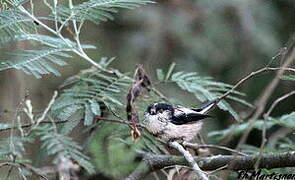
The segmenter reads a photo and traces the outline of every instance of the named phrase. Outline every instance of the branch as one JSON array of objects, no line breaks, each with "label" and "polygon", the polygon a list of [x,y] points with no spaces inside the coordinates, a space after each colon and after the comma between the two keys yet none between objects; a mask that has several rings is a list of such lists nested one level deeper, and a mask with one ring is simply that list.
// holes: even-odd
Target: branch
[{"label": "branch", "polygon": [[[262,68],[253,72],[252,72],[245,77],[240,80],[228,91],[224,93],[224,94],[217,98],[219,100],[221,100],[225,98],[235,90],[242,84],[247,80],[261,73],[271,71],[277,71],[281,72],[280,74],[284,71],[288,71],[295,72],[295,69],[293,68],[283,67],[273,68],[267,67],[263,67],[265,68]],[[289,64],[290,63],[286,64],[289,65]]]},{"label": "branch", "polygon": [[48,178],[38,169],[29,165],[29,164],[14,162],[4,162],[0,163],[0,168],[6,166],[17,167],[21,166],[29,171],[30,171],[37,176],[38,176],[43,179],[46,180],[48,180]]},{"label": "branch", "polygon": [[[127,125],[132,128],[132,123],[133,122],[122,119],[111,119],[103,117],[98,116],[94,117],[98,120],[101,120],[114,123],[118,123],[122,124]],[[146,128],[143,124],[137,123],[136,124],[137,126],[141,128],[146,129]]]},{"label": "branch", "polygon": [[264,113],[264,119],[268,120],[266,119],[268,119],[270,114],[274,108],[277,104],[290,96],[295,95],[295,90],[292,91],[280,97],[276,100],[274,102],[269,109],[265,115]]},{"label": "branch", "polygon": [[38,124],[44,120],[47,114],[54,103],[56,98],[58,94],[57,91],[54,91],[54,93],[51,100],[50,101],[43,113],[41,117],[37,119],[36,124],[37,127],[38,125]]},{"label": "branch", "polygon": [[238,154],[238,155],[247,156],[249,155],[242,152],[226,147],[212,144],[197,144],[186,142],[183,143],[184,146],[192,149],[197,150],[200,148],[211,148],[223,150]]},{"label": "branch", "polygon": [[[264,115],[263,118],[264,116],[264,121],[262,133],[262,139],[260,147],[260,151],[259,154],[261,155],[263,153],[265,144],[266,144],[267,139],[266,138],[266,122],[269,118],[269,116],[272,111],[277,104],[287,98],[295,94],[295,90],[293,91],[292,91],[282,96],[276,100],[274,102],[269,109]],[[258,165],[260,160],[260,158],[257,159],[259,160],[255,163]]]},{"label": "branch", "polygon": [[170,146],[176,149],[183,155],[186,160],[190,165],[195,173],[196,173],[197,177],[200,177],[197,179],[204,180],[209,180],[206,174],[200,169],[199,165],[195,162],[193,157],[188,151],[184,149],[184,147],[177,142],[175,141],[171,142],[169,142],[169,146]]},{"label": "branch", "polygon": [[[18,125],[5,128],[1,129],[0,128],[0,133],[6,131],[13,130],[11,129],[16,129],[21,127],[22,128],[29,128],[37,124],[35,123],[27,123],[29,124]],[[39,122],[39,124],[52,124],[53,122],[51,121],[44,120],[44,121]],[[54,121],[54,124],[55,123],[57,124],[64,123],[68,122],[68,120],[64,120],[66,121]]]},{"label": "branch", "polygon": [[[295,41],[292,39],[294,41],[290,47],[290,49],[286,52],[282,58],[283,65],[279,68],[279,70],[276,74],[276,75],[273,79],[264,90],[260,96],[256,104],[257,109],[253,115],[250,119],[248,128],[240,139],[240,140],[236,148],[237,149],[238,149],[245,143],[247,138],[248,138],[249,134],[253,127],[255,123],[255,122],[264,111],[267,101],[272,94],[275,89],[279,83],[280,79],[281,76],[289,65],[294,61],[295,57]],[[268,67],[265,68],[269,69]]]},{"label": "branch", "polygon": [[[203,171],[210,171],[215,170],[222,167],[227,167],[224,169],[236,171],[241,170],[249,170],[254,169],[255,163],[260,155],[239,156],[231,155],[216,155],[218,156],[206,157],[194,157],[194,159],[198,164]],[[151,172],[161,169],[168,166],[180,165],[189,166],[188,162],[186,161],[184,157],[168,155],[159,155],[148,153],[142,153],[144,152],[138,154],[142,159],[145,164],[145,166],[142,164],[124,180],[137,180],[142,179]],[[259,168],[271,169],[276,168],[295,167],[295,151],[290,152],[262,154],[260,159]]]}]

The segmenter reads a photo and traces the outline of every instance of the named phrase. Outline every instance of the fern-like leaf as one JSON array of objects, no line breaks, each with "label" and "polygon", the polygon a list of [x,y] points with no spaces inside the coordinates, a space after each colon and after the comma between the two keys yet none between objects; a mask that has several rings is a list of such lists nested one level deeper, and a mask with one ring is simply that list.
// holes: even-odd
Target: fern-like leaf
[{"label": "fern-like leaf", "polygon": [[113,15],[111,14],[117,13],[119,8],[123,8],[132,9],[148,3],[152,3],[152,1],[146,0],[90,0],[83,3],[73,7],[74,8],[60,7],[58,9],[58,13],[61,18],[62,21],[76,19],[74,20],[81,21],[88,20],[93,22],[97,24],[101,22],[102,21],[113,20]]},{"label": "fern-like leaf", "polygon": [[12,55],[10,60],[8,61],[4,61],[0,62],[0,71],[8,69],[13,68],[21,70],[27,74],[32,75],[33,75],[37,78],[41,78],[42,75],[52,73],[60,77],[60,73],[52,66],[52,64],[56,64],[60,66],[63,66],[67,64],[66,62],[60,59],[60,57],[67,58],[72,57],[68,54],[64,52],[69,51],[71,51],[71,49],[60,49],[50,48],[52,49],[36,50],[25,50],[18,53],[16,53]]},{"label": "fern-like leaf", "polygon": [[[276,125],[283,126],[289,128],[295,128],[295,112],[291,112],[290,114],[286,114],[279,117],[269,117],[269,119],[265,120],[256,120],[253,126],[253,128],[260,130],[262,130],[265,125],[266,129],[268,129]],[[209,136],[216,137],[216,139],[220,140],[225,138],[229,136],[230,135],[238,135],[242,134],[245,130],[249,128],[249,122],[245,122],[238,125],[233,125],[228,128],[224,130],[210,132],[208,135]]]},{"label": "fern-like leaf", "polygon": [[[198,74],[194,72],[189,73],[181,72],[177,72],[173,74],[172,73],[170,80],[170,81],[175,83],[182,89],[194,94],[196,98],[200,100],[202,102],[208,100],[214,100],[224,92],[230,90],[231,86],[231,85],[220,82],[213,81],[211,77],[206,77],[198,76]],[[239,116],[235,110],[231,107],[229,103],[224,100],[223,100],[218,104],[219,108],[229,112],[236,120],[240,120]],[[231,99],[237,102],[244,104],[248,106],[252,105],[239,97],[233,96],[234,95],[245,95],[239,92],[235,91],[234,91],[232,96],[229,96],[228,99]]]},{"label": "fern-like leaf", "polygon": [[88,171],[88,173],[94,173],[94,168],[90,162],[90,158],[85,155],[80,151],[82,151],[82,147],[78,145],[78,144],[69,137],[64,135],[57,132],[54,126],[51,126],[48,125],[44,126],[40,126],[36,128],[35,134],[40,137],[41,143],[42,143],[41,147],[45,151],[47,155],[52,155],[54,156],[53,163],[56,164],[60,163],[62,157],[63,158],[71,160],[72,159],[77,162],[77,163]]},{"label": "fern-like leaf", "polygon": [[32,19],[25,16],[19,11],[14,9],[10,9],[6,10],[1,10],[0,13],[0,32],[1,36],[13,36],[16,34],[18,34],[28,32],[32,32],[34,29],[34,23]]},{"label": "fern-like leaf", "polygon": [[[66,87],[70,86],[70,88],[65,89],[57,100],[52,108],[52,115],[59,120],[62,121],[71,120],[67,123],[77,123],[76,120],[84,119],[84,125],[92,125],[94,116],[98,115],[99,117],[101,114],[101,109],[105,107],[113,111],[119,106],[122,106],[122,95],[126,92],[128,87],[132,80],[126,76],[122,74],[118,74],[115,76],[108,74],[106,74],[94,68],[91,68],[86,70],[81,71],[78,75],[71,77],[65,81],[62,87]],[[105,59],[99,64],[103,65],[107,65]],[[70,126],[73,128],[75,126]]]}]

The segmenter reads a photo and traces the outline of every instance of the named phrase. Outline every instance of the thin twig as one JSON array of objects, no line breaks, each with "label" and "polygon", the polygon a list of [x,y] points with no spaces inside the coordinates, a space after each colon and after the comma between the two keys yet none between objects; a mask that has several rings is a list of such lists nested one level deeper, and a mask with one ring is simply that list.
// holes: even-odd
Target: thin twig
[{"label": "thin twig", "polygon": [[[64,24],[62,25],[61,26],[58,31],[56,31],[51,28],[47,25],[45,24],[33,15],[26,10],[23,6],[19,6],[19,8],[21,11],[48,31],[62,39],[69,47],[74,48],[73,45],[74,44],[69,43],[69,40],[65,39],[60,32],[60,31]],[[70,50],[86,60],[87,61],[93,65],[100,70],[104,72],[110,73],[112,74],[116,73],[114,71],[106,69],[89,57],[84,51],[79,41],[76,42],[78,42],[77,44],[78,48],[76,49],[74,49]]]},{"label": "thin twig", "polygon": [[[276,75],[273,79],[264,90],[262,93],[262,94],[256,104],[257,109],[249,121],[249,125],[247,129],[241,138],[236,148],[237,149],[239,149],[245,142],[247,138],[255,123],[255,122],[258,118],[263,112],[267,101],[278,84],[280,80],[280,77],[284,72],[288,66],[292,63],[295,58],[295,43],[294,41],[292,45],[290,48],[287,53],[286,52],[282,58],[282,61],[285,63],[280,67],[275,69],[278,70],[278,71]],[[265,69],[271,69],[269,68],[262,68]]]},{"label": "thin twig", "polygon": [[[103,117],[98,116],[94,117],[98,120],[101,120],[109,122],[118,123],[124,124],[130,126],[128,127],[132,127],[132,122],[130,121],[125,120],[121,119],[111,119]],[[141,128],[146,129],[146,128],[143,124],[137,123],[137,127],[138,126]]]},{"label": "thin twig", "polygon": [[217,168],[217,169],[212,171],[208,173],[208,175],[212,174],[225,169],[228,167],[228,164],[227,164],[219,168]]},{"label": "thin twig", "polygon": [[197,150],[200,148],[211,148],[223,150],[238,154],[238,155],[247,156],[248,156],[248,155],[242,152],[226,147],[218,145],[208,144],[197,144],[186,142],[185,142],[182,144],[186,147]]},{"label": "thin twig", "polygon": [[[6,129],[1,129],[0,132],[8,131],[13,129],[22,128],[29,128],[35,125],[35,123],[27,123],[29,124],[24,124],[19,126],[15,126],[4,128]],[[53,122],[51,121],[46,121],[44,120],[39,123],[40,124],[50,124]],[[55,121],[56,124],[63,123],[65,123],[69,121],[67,120],[63,121]]]},{"label": "thin twig", "polygon": [[58,94],[57,91],[54,91],[54,93],[51,99],[43,113],[41,117],[37,119],[36,124],[34,125],[38,126],[40,122],[44,120],[47,114],[54,103],[56,98]]},{"label": "thin twig", "polygon": [[168,99],[170,98],[168,98],[162,93],[157,89],[154,87],[152,87],[151,90],[159,97],[165,101],[171,104],[173,103]]},{"label": "thin twig", "polygon": [[287,47],[282,47],[284,48],[280,48],[278,53],[274,56],[272,58],[266,66],[266,67],[270,67],[270,66],[274,61],[276,59],[280,56],[285,55],[285,54],[287,51]]},{"label": "thin twig", "polygon": [[42,178],[43,179],[47,180],[49,179],[35,168],[29,165],[24,163],[14,162],[3,162],[1,163],[0,164],[0,168],[4,166],[8,166],[13,167],[21,166],[30,171],[36,175]]},{"label": "thin twig", "polygon": [[[263,71],[274,70],[274,71],[278,70],[275,77],[272,80],[267,86],[259,97],[260,98],[256,101],[255,105],[257,108],[256,110],[250,118],[248,122],[249,122],[248,128],[245,131],[239,141],[236,147],[237,150],[241,148],[241,147],[246,141],[250,133],[253,128],[256,121],[259,117],[264,111],[265,107],[267,101],[278,84],[280,80],[280,77],[286,70],[295,72],[294,68],[288,68],[288,67],[292,62],[295,58],[295,43],[293,39],[292,38],[291,43],[292,43],[289,47],[288,51],[282,54],[281,61],[284,62],[282,66],[277,68],[271,68],[267,67],[267,66],[257,71],[252,73],[245,78],[242,79],[243,81],[253,76],[253,73],[256,75],[260,73],[258,71],[265,72]],[[222,178],[226,178],[228,176],[228,172],[227,174]],[[232,166],[235,164],[231,164],[228,166]],[[237,85],[240,84],[239,82]]]},{"label": "thin twig", "polygon": [[252,72],[245,77],[240,80],[228,91],[216,99],[220,100],[224,99],[226,97],[230,94],[235,90],[242,84],[247,80],[261,73],[269,71],[290,71],[295,72],[295,69],[293,68],[289,68],[283,67],[273,68],[266,67],[262,68],[256,71]]},{"label": "thin twig", "polygon": [[169,142],[169,145],[174,148],[178,150],[181,153],[191,166],[196,174],[200,180],[209,180],[206,174],[203,172],[195,161],[193,157],[189,152],[184,149],[184,147],[177,142],[175,141],[171,141],[173,142]]},{"label": "thin twig", "polygon": [[269,116],[272,111],[278,103],[291,96],[295,94],[295,90],[293,91],[292,91],[280,97],[276,100],[274,102],[271,106],[267,112],[267,113],[264,114],[264,120],[262,134],[262,139],[260,147],[259,155],[260,155],[255,165],[255,169],[257,169],[258,168],[262,153],[263,153],[265,145],[267,140],[266,139],[266,122],[269,118]]},{"label": "thin twig", "polygon": [[266,114],[265,112],[264,119],[268,119],[270,114],[273,110],[276,105],[280,102],[291,96],[295,94],[295,90],[292,91],[280,97],[276,100],[274,102],[271,106],[267,112]]}]

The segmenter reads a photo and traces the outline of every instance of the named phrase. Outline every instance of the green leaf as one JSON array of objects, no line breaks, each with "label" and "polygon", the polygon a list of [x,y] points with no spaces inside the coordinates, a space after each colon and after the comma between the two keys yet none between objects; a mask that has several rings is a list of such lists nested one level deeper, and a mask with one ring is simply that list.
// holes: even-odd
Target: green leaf
[{"label": "green leaf", "polygon": [[94,117],[94,113],[93,113],[91,108],[89,104],[87,103],[85,103],[84,106],[85,106],[84,119],[84,125],[87,126],[91,125],[93,122]]},{"label": "green leaf", "polygon": [[270,117],[270,120],[277,124],[290,128],[295,128],[295,112],[292,112],[292,113],[284,115],[283,116],[274,118]]},{"label": "green leaf", "polygon": [[[208,134],[209,137],[213,137],[217,139],[217,140],[221,140],[226,138],[227,137],[231,135],[238,136],[236,135],[240,135],[247,130],[249,127],[249,122],[245,122],[247,123],[242,123],[237,125],[233,125],[226,129],[217,131],[213,131],[209,133]],[[253,127],[256,129],[261,130],[263,129],[265,122],[266,128],[267,129],[268,129],[275,125],[276,123],[273,122],[268,120],[264,121],[265,120],[256,120]]]},{"label": "green leaf", "polygon": [[1,10],[0,13],[0,36],[3,37],[5,37],[4,36],[13,38],[16,35],[24,34],[34,32],[35,30],[35,25],[32,19],[26,16],[21,12],[15,9],[9,9],[7,10]]},{"label": "green leaf", "polygon": [[170,66],[166,75],[165,80],[167,81],[170,77],[176,65],[177,64],[173,62]]},{"label": "green leaf", "polygon": [[[196,98],[200,100],[201,102],[213,100],[223,94],[220,92],[226,92],[230,90],[232,86],[228,84],[220,82],[213,81],[211,77],[204,77],[200,76],[195,72],[188,72],[190,73],[182,72],[176,72],[171,75],[171,81],[175,83],[182,89],[189,92],[194,94]],[[223,100],[218,103],[218,107],[223,110],[227,111],[237,120],[241,119],[240,118],[238,114],[231,106],[227,101]],[[232,93],[232,95],[227,97],[227,98],[235,101],[250,107],[252,107],[252,105],[241,98],[238,96],[244,96],[244,94],[236,91]]]},{"label": "green leaf", "polygon": [[[66,127],[68,122],[72,124],[68,126],[72,128],[79,124],[77,122],[84,118],[84,125],[88,126],[93,124],[93,119],[95,115],[101,116],[102,108],[112,109],[117,109],[125,104],[121,102],[126,99],[123,97],[127,91],[130,84],[132,82],[130,78],[117,72],[117,75],[112,75],[105,73],[93,68],[83,70],[76,75],[66,80],[62,87],[66,87],[60,95],[51,109],[52,116],[63,121],[69,121],[64,124]],[[113,59],[108,60],[102,57],[102,64],[108,65]],[[79,116],[72,116],[77,113],[77,109],[82,111],[79,111]],[[70,121],[75,121],[73,123]]]},{"label": "green leaf", "polygon": [[58,6],[57,11],[58,15],[62,21],[67,21],[75,19],[75,20],[79,22],[87,20],[92,21],[92,22],[97,24],[103,21],[112,20],[113,20],[113,15],[111,14],[117,13],[119,8],[132,9],[139,7],[140,5],[144,5],[148,3],[152,3],[152,1],[146,0],[89,0],[87,1],[82,3],[73,7],[73,8],[64,7]]},{"label": "green leaf", "polygon": [[34,133],[38,136],[40,136],[41,143],[41,148],[45,151],[47,155],[53,155],[54,157],[52,161],[53,163],[57,164],[65,159],[71,160],[72,159],[76,161],[79,165],[86,169],[89,174],[94,173],[95,171],[93,166],[90,162],[90,158],[85,155],[81,152],[82,148],[81,146],[80,146],[74,141],[69,137],[58,133],[54,126],[46,125],[42,125],[44,126],[39,126],[36,128]]},{"label": "green leaf", "polygon": [[100,116],[101,114],[100,106],[96,101],[90,100],[90,104],[91,110],[92,111],[94,115],[96,115]]},{"label": "green leaf", "polygon": [[295,81],[295,75],[290,74],[288,75],[282,75],[280,78],[283,80]]},{"label": "green leaf", "polygon": [[41,78],[43,74],[48,74],[52,73],[57,76],[60,76],[60,73],[54,68],[52,64],[57,64],[55,65],[63,66],[67,64],[66,62],[60,59],[61,57],[66,58],[72,57],[71,56],[63,52],[70,51],[72,50],[68,49],[53,49],[55,48],[50,49],[46,48],[48,49],[38,50],[27,50],[21,51],[12,55],[10,60],[8,61],[4,61],[0,62],[0,71],[2,71],[8,69],[13,68],[21,70],[27,74],[32,75],[33,75],[37,78]]},{"label": "green leaf", "polygon": [[163,81],[164,79],[164,74],[162,69],[157,69],[156,73],[157,71],[157,76],[158,80]]}]

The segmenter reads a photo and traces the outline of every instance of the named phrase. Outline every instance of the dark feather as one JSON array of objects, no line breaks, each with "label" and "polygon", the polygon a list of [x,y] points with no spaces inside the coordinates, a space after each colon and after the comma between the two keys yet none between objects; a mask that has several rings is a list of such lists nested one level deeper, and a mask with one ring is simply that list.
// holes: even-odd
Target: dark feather
[{"label": "dark feather", "polygon": [[171,122],[176,125],[180,125],[185,124],[192,122],[198,121],[212,116],[205,114],[192,113],[188,114],[182,113],[184,114],[180,114],[176,116],[172,116],[172,120]]}]

